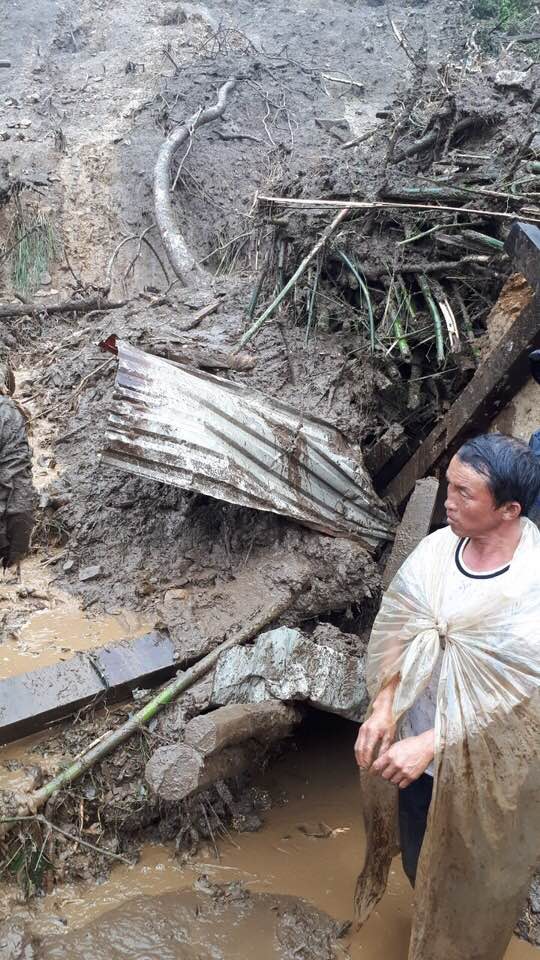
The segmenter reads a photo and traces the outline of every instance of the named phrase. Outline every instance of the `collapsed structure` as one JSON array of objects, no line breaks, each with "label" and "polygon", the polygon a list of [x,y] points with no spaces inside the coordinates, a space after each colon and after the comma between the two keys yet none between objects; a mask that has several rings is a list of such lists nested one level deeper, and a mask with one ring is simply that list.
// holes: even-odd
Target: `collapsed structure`
[{"label": "collapsed structure", "polygon": [[[527,351],[539,345],[537,155],[526,131],[536,107],[534,71],[500,69],[480,77],[477,63],[430,70],[420,50],[407,45],[414,72],[409,87],[372,129],[354,136],[328,120],[316,127],[330,155],[309,163],[283,163],[257,199],[245,237],[230,211],[221,218],[228,236],[209,236],[200,261],[190,252],[199,207],[183,177],[190,165],[174,153],[178,145],[201,147],[194,139],[203,108],[178,128],[168,118],[153,182],[159,239],[151,243],[141,227],[135,262],[148,247],[164,276],[136,302],[113,301],[115,269],[122,263],[125,289],[134,266],[115,248],[100,290],[77,288],[68,302],[6,305],[31,339],[33,321],[51,325],[50,361],[43,371],[42,388],[58,425],[56,450],[63,469],[42,495],[38,543],[62,547],[59,578],[98,610],[135,598],[152,612],[158,632],[49,669],[47,676],[3,681],[0,717],[5,740],[91,705],[111,704],[142,687],[143,708],[155,695],[148,688],[188,669],[263,613],[282,609],[248,645],[223,652],[213,673],[152,720],[154,739],[141,761],[140,731],[95,766],[91,786],[81,766],[69,794],[53,790],[46,815],[71,830],[84,798],[83,829],[100,823],[102,846],[114,853],[151,828],[188,846],[208,831],[197,801],[206,796],[224,822],[240,808],[230,779],[251,766],[261,749],[294,731],[306,704],[358,720],[366,708],[363,655],[385,568],[394,568],[437,518],[436,481],[423,481],[400,523],[389,563],[388,553],[401,512],[419,478],[443,473],[445,460],[468,433],[486,429],[527,380]],[[52,732],[61,753],[83,754],[128,720],[129,707],[118,707],[109,719],[91,711],[64,733]],[[228,144],[252,122],[253,86],[244,101],[241,81],[218,96],[214,118]],[[253,68],[254,51],[217,32],[220,55],[211,61],[222,82],[229,74],[232,49],[238,74]],[[45,825],[36,820],[22,837],[32,888],[35,865]],[[269,136],[295,139],[288,109],[274,107]],[[264,110],[284,94],[269,60]],[[497,292],[502,289],[498,333],[486,321]],[[286,84],[299,67],[286,55],[276,61]],[[209,126],[206,144],[213,163],[221,138]],[[537,938],[533,897],[522,928]],[[96,342],[119,350],[119,367],[99,353]],[[90,326],[62,327],[61,317],[80,314]],[[160,213],[164,184],[171,186],[165,228]],[[511,110],[516,143],[506,142],[505,119]],[[8,203],[22,187],[12,178],[2,195]],[[60,834],[51,841],[51,858],[67,844]],[[6,810],[16,814],[21,800],[6,797]],[[341,90],[345,81],[332,75],[323,82]],[[231,111],[235,126],[220,129]],[[96,451],[104,449],[104,463],[95,464]],[[14,851],[6,835],[6,862]]]}]

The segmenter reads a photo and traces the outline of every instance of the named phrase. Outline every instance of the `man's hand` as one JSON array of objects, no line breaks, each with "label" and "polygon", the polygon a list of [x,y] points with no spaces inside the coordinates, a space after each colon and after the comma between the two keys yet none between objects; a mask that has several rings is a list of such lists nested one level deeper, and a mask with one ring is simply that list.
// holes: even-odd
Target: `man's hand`
[{"label": "man's hand", "polygon": [[419,778],[425,771],[434,758],[434,747],[435,743],[434,730],[432,729],[421,735],[406,738],[390,746],[372,765],[371,772],[378,775],[403,789]]},{"label": "man's hand", "polygon": [[396,726],[393,720],[392,707],[395,691],[400,678],[396,676],[379,694],[373,704],[372,712],[369,718],[361,727],[354,748],[356,761],[359,767],[366,770],[370,769],[377,753],[381,754],[391,746],[395,738]]}]

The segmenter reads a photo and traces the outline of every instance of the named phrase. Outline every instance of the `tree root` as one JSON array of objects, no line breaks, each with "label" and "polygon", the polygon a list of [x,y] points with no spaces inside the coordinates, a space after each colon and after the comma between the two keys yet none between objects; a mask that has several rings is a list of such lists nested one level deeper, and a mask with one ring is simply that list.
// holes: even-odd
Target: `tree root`
[{"label": "tree root", "polygon": [[167,138],[160,149],[154,171],[154,200],[156,220],[166,252],[175,275],[184,283],[186,275],[192,271],[197,271],[199,277],[205,273],[190,252],[183,236],[179,233],[174,214],[172,199],[171,179],[173,159],[178,148],[188,140],[191,141],[194,132],[198,127],[222,116],[226,107],[229,94],[236,86],[236,79],[232,78],[221,86],[216,104],[203,110],[199,110],[182,126],[174,130]]}]

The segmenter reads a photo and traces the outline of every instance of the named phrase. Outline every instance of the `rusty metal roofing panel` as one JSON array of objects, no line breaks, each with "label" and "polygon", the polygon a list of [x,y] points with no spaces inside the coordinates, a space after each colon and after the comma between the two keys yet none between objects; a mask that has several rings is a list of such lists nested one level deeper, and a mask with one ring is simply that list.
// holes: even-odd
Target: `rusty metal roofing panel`
[{"label": "rusty metal roofing panel", "polygon": [[129,472],[203,493],[217,499],[284,515],[324,533],[352,538],[371,545],[392,538],[394,523],[374,491],[358,450],[349,446],[340,432],[324,420],[309,416],[278,400],[228,380],[145,353],[126,342],[118,341],[119,365],[103,455],[105,461]]}]

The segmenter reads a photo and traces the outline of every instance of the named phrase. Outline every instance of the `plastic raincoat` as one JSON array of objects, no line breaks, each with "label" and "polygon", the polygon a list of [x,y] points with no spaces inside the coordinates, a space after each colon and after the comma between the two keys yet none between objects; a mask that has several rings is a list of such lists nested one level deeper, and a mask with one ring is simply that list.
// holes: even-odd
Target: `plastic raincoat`
[{"label": "plastic raincoat", "polygon": [[[446,574],[459,541],[448,527],[425,538],[406,561],[390,585],[375,622],[368,650],[367,683],[372,701],[391,678],[401,674],[393,705],[395,719],[399,721],[426,686],[442,649],[443,661],[437,696],[433,798],[418,867],[409,960],[502,960],[540,855],[540,534],[532,521],[523,518],[521,538],[508,572],[501,579],[498,600],[479,602],[473,591],[446,623],[439,618]],[[397,788],[369,774],[361,774],[367,840],[366,863],[358,881],[355,904],[358,923],[363,923],[384,892],[391,859],[399,850],[397,824]]]}]

